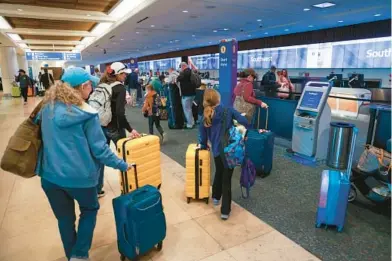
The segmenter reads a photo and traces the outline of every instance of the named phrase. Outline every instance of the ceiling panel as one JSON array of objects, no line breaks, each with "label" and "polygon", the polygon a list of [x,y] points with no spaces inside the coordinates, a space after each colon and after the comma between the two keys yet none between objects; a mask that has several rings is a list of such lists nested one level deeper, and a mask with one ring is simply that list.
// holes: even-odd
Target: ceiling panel
[{"label": "ceiling panel", "polygon": [[49,36],[43,35],[45,36],[37,35],[20,35],[22,39],[27,40],[56,40],[73,41],[78,41],[82,40],[82,37],[74,36]]},{"label": "ceiling panel", "polygon": [[70,9],[93,11],[107,12],[120,1],[118,0],[0,0],[0,3],[15,4],[28,5],[46,7],[50,7]]},{"label": "ceiling panel", "polygon": [[34,19],[29,18],[9,17],[5,17],[6,19],[13,28],[24,28],[43,29],[66,30],[89,31],[97,24],[93,22],[64,21],[62,20],[56,20]]}]

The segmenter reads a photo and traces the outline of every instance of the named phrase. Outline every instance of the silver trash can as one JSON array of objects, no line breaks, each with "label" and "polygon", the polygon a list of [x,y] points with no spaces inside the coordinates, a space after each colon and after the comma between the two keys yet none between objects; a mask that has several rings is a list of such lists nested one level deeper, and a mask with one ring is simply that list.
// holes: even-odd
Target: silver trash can
[{"label": "silver trash can", "polygon": [[338,122],[332,122],[330,125],[330,133],[328,150],[327,159],[327,166],[336,169],[340,170],[347,169],[348,164],[352,138],[353,132],[355,126],[354,124]]}]

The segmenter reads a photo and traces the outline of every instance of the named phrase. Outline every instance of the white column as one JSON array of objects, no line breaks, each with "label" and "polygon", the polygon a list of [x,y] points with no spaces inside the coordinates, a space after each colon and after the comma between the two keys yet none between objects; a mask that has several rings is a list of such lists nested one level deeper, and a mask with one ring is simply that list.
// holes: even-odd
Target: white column
[{"label": "white column", "polygon": [[19,74],[18,73],[18,66],[16,50],[14,47],[0,47],[0,65],[2,73],[2,77],[3,91],[4,97],[10,97],[11,95],[12,82],[15,80],[15,75]]},{"label": "white column", "polygon": [[24,55],[17,55],[18,68],[21,69],[25,70],[27,75],[28,75],[28,64],[26,58],[26,56]]}]

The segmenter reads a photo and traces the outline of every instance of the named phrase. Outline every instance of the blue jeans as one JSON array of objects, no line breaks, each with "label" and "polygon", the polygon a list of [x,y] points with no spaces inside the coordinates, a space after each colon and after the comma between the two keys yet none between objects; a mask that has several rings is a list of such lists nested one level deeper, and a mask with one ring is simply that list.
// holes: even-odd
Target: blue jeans
[{"label": "blue jeans", "polygon": [[[73,257],[78,258],[88,258],[88,253],[91,247],[96,222],[96,218],[99,208],[99,204],[95,187],[89,188],[64,188],[47,181],[42,177],[41,184],[43,189],[47,196],[54,214],[58,221],[58,225],[65,252],[68,259]],[[75,211],[75,200],[78,202],[81,213],[77,233],[75,227],[76,218]]]},{"label": "blue jeans", "polygon": [[187,123],[187,127],[189,128],[193,127],[194,123],[194,120],[192,110],[193,102],[195,98],[195,96],[183,96],[182,99],[182,104],[184,113]]},{"label": "blue jeans", "polygon": [[[110,147],[110,142],[113,141],[116,146],[117,146],[118,139],[119,140],[126,137],[126,133],[124,129],[118,130],[113,130],[103,127],[102,128],[102,129],[107,139],[107,143]],[[101,192],[103,188],[104,184],[104,170],[105,166],[102,164],[100,168],[100,173],[97,186],[97,193]]]}]

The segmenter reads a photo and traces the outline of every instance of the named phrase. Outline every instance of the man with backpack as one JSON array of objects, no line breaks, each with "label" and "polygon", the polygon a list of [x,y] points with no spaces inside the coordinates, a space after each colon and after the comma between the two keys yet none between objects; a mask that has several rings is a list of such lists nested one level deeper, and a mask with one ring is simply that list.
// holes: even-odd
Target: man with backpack
[{"label": "man with backpack", "polygon": [[275,97],[276,95],[276,91],[278,87],[276,76],[276,68],[275,66],[271,66],[269,71],[268,71],[263,75],[262,80],[262,84],[264,87],[265,95],[268,97]]},{"label": "man with backpack", "polygon": [[41,75],[40,80],[40,84],[42,84],[42,86],[46,89],[44,90],[48,90],[50,87],[50,86],[54,84],[54,79],[52,75],[48,71],[48,69],[44,69],[44,74]]},{"label": "man with backpack", "polygon": [[181,73],[177,78],[177,82],[179,83],[181,91],[182,101],[182,105],[184,113],[187,122],[186,129],[192,129],[195,123],[193,115],[192,110],[193,103],[196,95],[196,89],[200,87],[201,83],[201,79],[197,72],[193,72],[189,67],[187,63],[183,62],[180,64],[181,69]]}]

